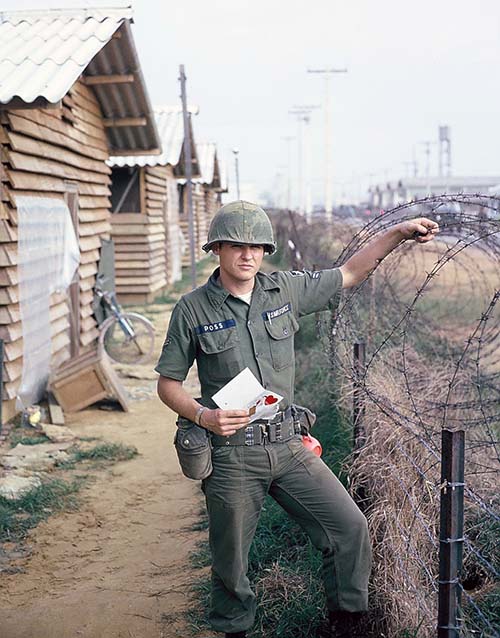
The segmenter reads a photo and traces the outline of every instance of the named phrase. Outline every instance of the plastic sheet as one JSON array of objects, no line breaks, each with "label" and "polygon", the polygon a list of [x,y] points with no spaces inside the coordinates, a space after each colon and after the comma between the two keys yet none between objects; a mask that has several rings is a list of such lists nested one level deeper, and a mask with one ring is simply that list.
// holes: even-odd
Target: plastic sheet
[{"label": "plastic sheet", "polygon": [[186,242],[180,226],[177,226],[171,229],[171,234],[170,251],[169,256],[171,260],[171,284],[182,279],[182,255],[184,254]]},{"label": "plastic sheet", "polygon": [[42,395],[46,387],[50,371],[51,349],[50,296],[53,292],[66,290],[69,286],[79,263],[80,253],[70,211],[62,199],[18,196],[16,200],[18,215],[18,257],[19,299],[23,339],[23,371],[17,398],[17,407],[21,409],[36,402]]}]

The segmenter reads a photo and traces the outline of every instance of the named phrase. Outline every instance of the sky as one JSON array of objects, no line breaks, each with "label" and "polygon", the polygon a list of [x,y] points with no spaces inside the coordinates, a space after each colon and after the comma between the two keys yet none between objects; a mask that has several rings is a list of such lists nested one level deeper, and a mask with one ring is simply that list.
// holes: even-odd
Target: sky
[{"label": "sky", "polygon": [[[234,148],[238,149],[242,196],[260,200],[265,195],[283,204],[289,184],[293,201],[297,199],[299,170],[297,117],[288,113],[296,105],[315,105],[309,125],[311,156],[311,186],[314,205],[324,200],[325,117],[323,109],[326,84],[320,76],[306,73],[308,68],[347,68],[347,73],[333,75],[330,84],[330,140],[335,203],[362,200],[370,183],[403,177],[413,170],[409,163],[416,158],[420,177],[426,173],[425,141],[432,141],[430,173],[437,174],[438,125],[451,126],[452,173],[456,175],[500,175],[500,86],[497,79],[500,63],[500,2],[496,0],[311,0],[187,0],[179,1],[135,0],[133,33],[152,104],[170,104],[179,102],[179,64],[186,66],[188,101],[200,108],[194,120],[195,140],[216,142],[234,193]],[[0,0],[0,9],[119,5],[127,2],[85,2]]]}]

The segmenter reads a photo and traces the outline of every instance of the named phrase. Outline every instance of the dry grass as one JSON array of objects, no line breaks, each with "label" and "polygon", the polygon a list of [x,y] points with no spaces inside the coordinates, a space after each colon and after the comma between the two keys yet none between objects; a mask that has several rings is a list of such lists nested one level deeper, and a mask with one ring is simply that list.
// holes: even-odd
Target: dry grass
[{"label": "dry grass", "polygon": [[[469,610],[468,628],[462,631],[463,636],[493,637],[489,625],[500,617],[500,593],[492,575],[500,570],[498,547],[498,443],[500,436],[499,392],[500,346],[498,289],[500,278],[500,248],[497,222],[483,222],[474,201],[461,202],[462,214],[458,224],[455,215],[442,214],[442,232],[434,242],[423,247],[407,241],[385,259],[367,283],[345,292],[339,311],[333,341],[335,378],[344,386],[341,402],[346,414],[351,414],[353,378],[352,343],[363,340],[367,346],[368,377],[365,384],[367,443],[353,462],[352,473],[353,488],[359,495],[367,494],[368,517],[374,541],[375,565],[371,596],[376,636],[389,638],[434,637],[437,619],[438,532],[440,486],[440,447],[442,427],[466,429],[466,522],[469,546],[465,548],[464,575],[464,599],[469,595],[478,603],[485,618]],[[328,229],[320,222],[307,228],[297,216],[293,237],[307,266],[329,267],[336,258],[341,263],[374,236],[399,220],[399,215],[387,214],[360,230],[348,221]],[[326,358],[330,353],[330,325],[327,319],[322,325]],[[418,206],[400,212],[411,218],[425,213]],[[285,227],[281,231],[283,245],[292,233]],[[476,550],[486,562],[477,558]]]},{"label": "dry grass", "polygon": [[[447,400],[448,380],[453,372],[452,364],[434,362],[432,370],[412,352],[409,368],[413,382],[420,380],[422,392],[413,384],[411,398],[399,371],[399,355],[394,354],[371,368],[366,388],[371,400],[367,402],[366,424],[367,442],[353,462],[351,469],[353,490],[367,494],[368,508],[366,512],[374,544],[374,570],[372,584],[372,601],[375,616],[384,616],[379,623],[379,634],[393,638],[416,635],[420,638],[435,636],[436,618],[438,559],[440,474],[439,451],[443,413]],[[487,466],[495,468],[495,461],[492,446],[469,445],[466,454],[466,470]],[[494,496],[497,473],[468,474],[467,485],[483,498]],[[472,385],[465,372],[456,381],[454,400],[469,400],[473,397]],[[484,576],[476,584],[476,597],[491,586],[491,578]],[[479,424],[468,433],[469,443],[485,438]],[[447,409],[451,422],[454,411],[459,416],[460,410]]]}]

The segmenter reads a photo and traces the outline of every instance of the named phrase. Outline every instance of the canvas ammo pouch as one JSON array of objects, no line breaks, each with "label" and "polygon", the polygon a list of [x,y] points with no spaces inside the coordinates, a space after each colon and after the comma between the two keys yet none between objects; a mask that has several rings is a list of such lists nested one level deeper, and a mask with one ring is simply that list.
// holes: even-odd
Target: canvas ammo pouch
[{"label": "canvas ammo pouch", "polygon": [[294,404],[291,406],[292,414],[293,418],[295,422],[300,424],[300,433],[303,435],[308,435],[311,429],[316,421],[316,414],[307,408],[299,405]]},{"label": "canvas ammo pouch", "polygon": [[174,439],[174,443],[183,474],[188,478],[195,480],[202,480],[208,477],[212,472],[212,447],[209,433],[206,429],[183,417],[179,416],[177,422],[177,431]]}]

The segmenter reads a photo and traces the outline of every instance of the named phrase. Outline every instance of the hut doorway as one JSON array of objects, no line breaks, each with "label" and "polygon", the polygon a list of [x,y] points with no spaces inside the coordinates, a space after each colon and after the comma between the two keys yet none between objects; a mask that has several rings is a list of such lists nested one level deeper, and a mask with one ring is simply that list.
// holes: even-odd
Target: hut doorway
[{"label": "hut doorway", "polygon": [[112,167],[111,198],[112,214],[127,213],[139,213],[144,212],[143,200],[144,198],[143,192],[144,192],[142,172],[139,167]]}]

